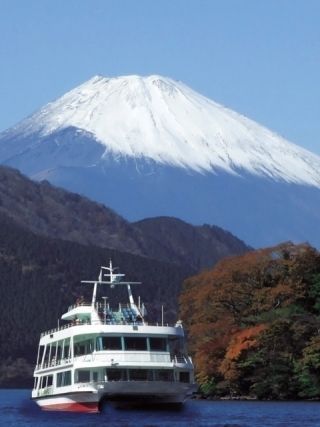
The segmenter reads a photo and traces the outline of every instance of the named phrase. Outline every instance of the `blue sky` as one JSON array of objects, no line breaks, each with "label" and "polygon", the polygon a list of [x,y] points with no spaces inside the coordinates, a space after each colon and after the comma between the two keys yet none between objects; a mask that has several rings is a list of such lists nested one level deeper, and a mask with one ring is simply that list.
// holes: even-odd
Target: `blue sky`
[{"label": "blue sky", "polygon": [[320,0],[85,0],[0,0],[0,131],[14,124],[40,107],[96,74],[111,76],[131,74],[160,74],[182,81],[208,97],[255,120],[294,142],[320,154]]}]

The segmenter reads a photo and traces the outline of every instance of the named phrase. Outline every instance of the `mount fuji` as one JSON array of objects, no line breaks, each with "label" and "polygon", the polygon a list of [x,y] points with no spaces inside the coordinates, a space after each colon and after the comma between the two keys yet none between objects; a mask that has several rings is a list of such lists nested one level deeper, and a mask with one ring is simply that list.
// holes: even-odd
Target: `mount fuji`
[{"label": "mount fuji", "polygon": [[132,222],[150,216],[175,216],[194,224],[209,223],[228,229],[253,246],[264,246],[286,240],[305,241],[320,247],[320,157],[287,141],[259,124],[206,98],[182,83],[163,77],[154,75],[149,77],[131,76],[112,78],[96,76],[53,102],[46,105],[34,114],[0,134],[0,163],[15,167],[35,180],[48,180],[54,184],[85,195],[114,209]]}]

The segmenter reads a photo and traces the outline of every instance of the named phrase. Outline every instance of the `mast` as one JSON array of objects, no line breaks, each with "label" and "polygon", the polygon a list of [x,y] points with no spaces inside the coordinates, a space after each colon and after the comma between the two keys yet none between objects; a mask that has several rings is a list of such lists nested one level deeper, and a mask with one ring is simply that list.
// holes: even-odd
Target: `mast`
[{"label": "mast", "polygon": [[100,269],[99,278],[98,277],[98,282],[94,282],[94,286],[92,298],[92,308],[96,307],[95,306],[96,301],[97,287],[98,283],[102,281],[102,269]]},{"label": "mast", "polygon": [[130,305],[132,307],[134,305],[135,305],[131,289],[130,285],[128,282],[127,287],[128,293]]},{"label": "mast", "polygon": [[[117,267],[113,267],[111,258],[109,261],[109,266],[101,266],[98,278],[98,280],[94,281],[81,281],[81,283],[89,283],[94,284],[93,292],[92,297],[92,308],[94,308],[96,303],[97,291],[98,285],[104,284],[108,284],[112,288],[119,285],[126,285],[128,293],[129,301],[131,307],[136,307],[132,293],[131,288],[131,284],[141,284],[141,282],[129,282],[120,280],[126,275],[121,273],[114,273]],[[106,275],[110,280],[103,280]],[[105,269],[107,272],[105,273]]]}]

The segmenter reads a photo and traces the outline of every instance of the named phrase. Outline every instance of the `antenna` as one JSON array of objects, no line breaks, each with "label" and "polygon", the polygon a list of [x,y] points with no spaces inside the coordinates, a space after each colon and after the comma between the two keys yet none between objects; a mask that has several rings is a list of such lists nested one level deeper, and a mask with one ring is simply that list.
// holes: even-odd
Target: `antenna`
[{"label": "antenna", "polygon": [[[101,266],[98,278],[98,280],[82,280],[81,283],[94,284],[92,299],[92,307],[94,307],[96,302],[97,289],[98,285],[105,284],[109,285],[111,289],[119,285],[126,285],[128,293],[130,305],[132,306],[135,305],[130,285],[135,284],[141,284],[141,282],[122,281],[121,279],[125,276],[125,274],[119,273],[115,273],[115,270],[119,267],[113,267],[111,258],[109,261],[109,266]],[[104,280],[104,276],[110,277],[110,280]],[[107,273],[103,272],[107,269]]]}]

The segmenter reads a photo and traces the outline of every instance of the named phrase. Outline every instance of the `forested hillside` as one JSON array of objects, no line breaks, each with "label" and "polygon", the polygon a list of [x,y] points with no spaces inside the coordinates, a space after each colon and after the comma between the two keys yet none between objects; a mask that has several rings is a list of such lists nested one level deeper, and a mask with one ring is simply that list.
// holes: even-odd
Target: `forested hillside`
[{"label": "forested hillside", "polygon": [[[0,387],[24,385],[30,386],[32,382],[32,370],[36,358],[38,341],[41,331],[53,328],[61,316],[80,294],[90,299],[92,290],[90,285],[81,285],[80,280],[97,278],[100,265],[104,265],[111,257],[115,265],[119,266],[129,280],[142,281],[142,285],[135,285],[133,291],[136,297],[140,295],[145,303],[152,320],[161,320],[161,305],[164,305],[165,321],[176,321],[177,300],[183,280],[194,271],[181,267],[113,250],[83,245],[71,242],[39,236],[18,226],[12,219],[0,213],[0,367]],[[118,302],[118,295],[111,294],[109,303]]]},{"label": "forested hillside", "polygon": [[249,250],[248,246],[227,231],[213,225],[194,226],[176,218],[164,217],[155,217],[146,219],[133,223],[134,227],[140,231],[149,241],[148,252],[149,256],[154,258],[181,264],[187,264],[197,271],[213,266],[219,260],[227,256],[243,254]]},{"label": "forested hillside", "polygon": [[189,345],[193,353],[197,371],[197,377],[204,394],[215,396],[248,396],[267,399],[320,398],[320,253],[310,246],[287,243],[275,247],[248,253],[242,256],[224,260],[218,263],[214,269],[195,276],[185,281],[180,303],[181,316],[187,327],[189,335]]},{"label": "forested hillside", "polygon": [[11,218],[22,227],[39,235],[117,250],[172,263],[190,265],[197,271],[204,267],[212,267],[216,261],[225,256],[241,254],[249,249],[246,244],[230,233],[218,227],[210,226],[193,226],[175,218],[151,218],[135,223],[131,223],[106,206],[92,201],[78,194],[72,193],[52,185],[45,181],[40,183],[31,180],[16,170],[0,165],[0,212]]},{"label": "forested hillside", "polygon": [[[33,364],[35,360],[39,333],[56,325],[58,319],[79,294],[89,295],[91,290],[80,285],[80,280],[96,278],[100,265],[112,258],[115,264],[120,266],[130,280],[145,282],[135,291],[145,302],[152,320],[160,320],[162,304],[165,311],[165,320],[171,322],[177,320],[178,297],[183,280],[203,267],[212,265],[224,256],[246,252],[248,248],[243,242],[222,229],[208,226],[196,227],[174,218],[155,218],[132,224],[106,207],[81,196],[55,187],[46,182],[35,183],[14,169],[0,166],[0,378],[0,386],[30,385]],[[121,295],[114,294],[108,301],[116,301]]]},{"label": "forested hillside", "polygon": [[17,170],[0,165],[0,211],[11,218],[19,225],[37,234],[90,245],[105,247],[142,255],[143,251],[143,240],[138,232],[131,227],[129,222],[104,205],[94,202],[85,197],[53,186],[47,180],[40,183],[31,180]]}]

